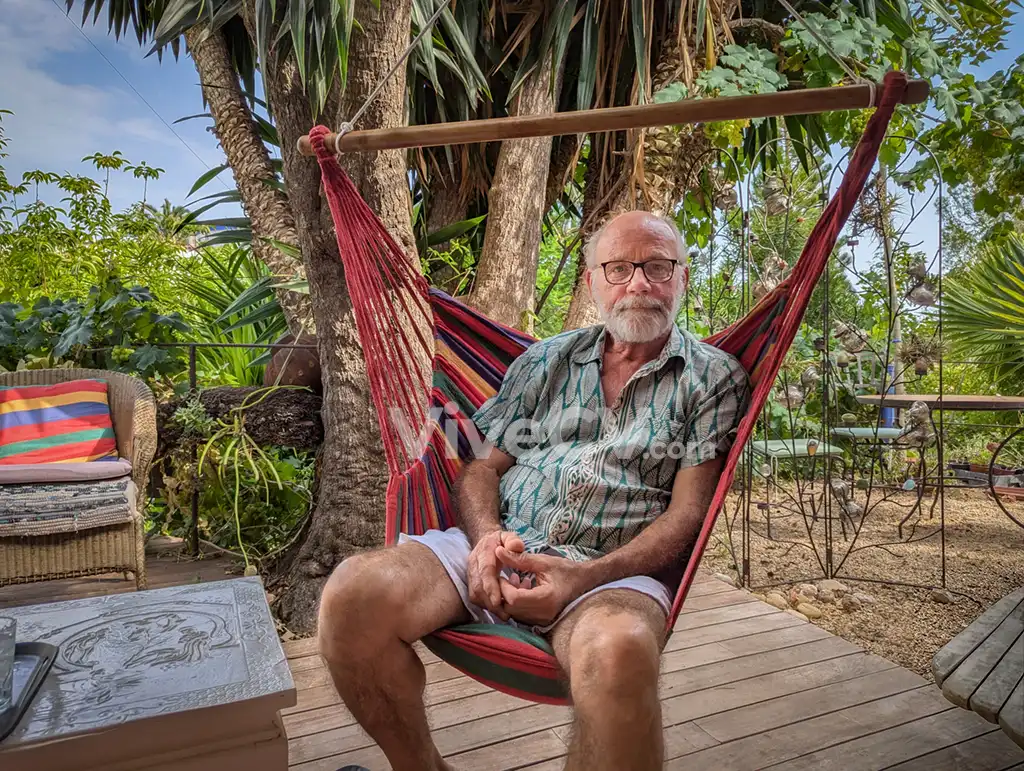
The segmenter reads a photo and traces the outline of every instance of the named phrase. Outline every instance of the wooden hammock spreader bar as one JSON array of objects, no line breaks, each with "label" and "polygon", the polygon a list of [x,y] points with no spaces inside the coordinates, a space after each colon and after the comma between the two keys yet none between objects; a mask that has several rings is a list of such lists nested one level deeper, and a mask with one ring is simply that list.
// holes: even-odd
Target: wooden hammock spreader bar
[{"label": "wooden hammock spreader bar", "polygon": [[[671,125],[712,122],[778,116],[801,115],[872,107],[882,86],[858,85],[792,90],[779,93],[737,96],[535,115],[377,129],[352,131],[339,138],[333,132],[325,135],[325,145],[341,152],[364,151],[453,145],[518,138],[603,132]],[[930,84],[923,80],[909,81],[903,104],[918,104],[927,100]],[[299,138],[298,149],[304,155],[312,156],[314,152],[307,136]]]}]

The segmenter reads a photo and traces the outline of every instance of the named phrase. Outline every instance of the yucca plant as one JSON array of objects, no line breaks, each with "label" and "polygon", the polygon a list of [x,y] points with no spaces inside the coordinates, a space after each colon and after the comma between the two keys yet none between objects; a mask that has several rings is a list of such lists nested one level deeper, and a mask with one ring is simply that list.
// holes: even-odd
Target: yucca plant
[{"label": "yucca plant", "polygon": [[1018,389],[1024,384],[1024,235],[1014,234],[1003,241],[985,246],[979,258],[962,278],[948,281],[943,294],[942,309],[946,335],[952,342],[952,349],[959,354],[981,362],[977,365],[992,375],[1000,386],[1011,385]]},{"label": "yucca plant", "polygon": [[[248,247],[229,248],[205,248],[200,253],[205,273],[186,281],[186,287],[191,297],[182,308],[204,342],[246,344],[273,342],[287,331],[284,315],[273,294],[273,277]],[[259,349],[199,347],[197,351],[197,368],[202,372],[204,385],[223,384],[237,386],[263,385],[263,364],[267,358],[267,351]]]}]

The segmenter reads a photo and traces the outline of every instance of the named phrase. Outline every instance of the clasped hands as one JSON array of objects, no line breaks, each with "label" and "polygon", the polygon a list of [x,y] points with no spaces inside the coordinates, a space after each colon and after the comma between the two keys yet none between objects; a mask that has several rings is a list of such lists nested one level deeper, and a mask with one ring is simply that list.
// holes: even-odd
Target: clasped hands
[{"label": "clasped hands", "polygon": [[[523,542],[516,534],[505,531],[494,531],[481,537],[470,553],[468,567],[469,599],[477,605],[486,608],[503,620],[513,619],[520,622],[541,626],[550,624],[571,601],[583,593],[582,568],[578,563],[566,558],[527,553]],[[500,574],[505,566],[513,571],[508,578]]]}]

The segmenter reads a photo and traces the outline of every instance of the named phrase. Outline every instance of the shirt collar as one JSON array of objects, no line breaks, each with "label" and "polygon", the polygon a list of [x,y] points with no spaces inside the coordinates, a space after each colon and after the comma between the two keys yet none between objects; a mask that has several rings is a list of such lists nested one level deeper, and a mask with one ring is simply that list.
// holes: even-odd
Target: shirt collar
[{"label": "shirt collar", "polygon": [[[606,337],[606,328],[602,325],[596,325],[592,328],[596,331],[593,342],[583,345],[574,355],[572,360],[576,363],[583,364],[601,361]],[[660,354],[651,364],[657,367],[661,367],[671,358],[677,357],[685,360],[686,341],[684,335],[674,323],[668,338]]]}]

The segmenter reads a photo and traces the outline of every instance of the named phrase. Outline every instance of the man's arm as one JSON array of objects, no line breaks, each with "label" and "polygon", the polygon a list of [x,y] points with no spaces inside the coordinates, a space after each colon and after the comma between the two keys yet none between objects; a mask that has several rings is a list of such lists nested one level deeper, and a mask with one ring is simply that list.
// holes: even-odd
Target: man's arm
[{"label": "man's arm", "polygon": [[515,458],[496,448],[491,448],[487,457],[471,461],[457,478],[454,487],[454,499],[456,518],[460,526],[467,536],[472,546],[476,546],[483,536],[501,530],[500,519],[499,485],[501,476],[515,463]]},{"label": "man's arm", "polygon": [[628,543],[604,556],[578,565],[579,585],[573,588],[580,594],[611,581],[638,575],[651,575],[677,565],[681,557],[689,551],[695,542],[705,518],[723,467],[724,456],[719,456],[700,464],[680,469],[675,476],[670,502],[665,512]]},{"label": "man's arm", "polygon": [[514,534],[501,530],[499,490],[500,477],[516,462],[513,457],[502,451],[492,447],[487,457],[470,462],[455,481],[454,496],[456,520],[465,533],[472,547],[467,566],[467,578],[470,600],[477,605],[488,609],[506,621],[509,615],[503,605],[499,576],[501,569],[497,555],[498,548],[503,547],[517,554],[525,550],[522,541]]}]

